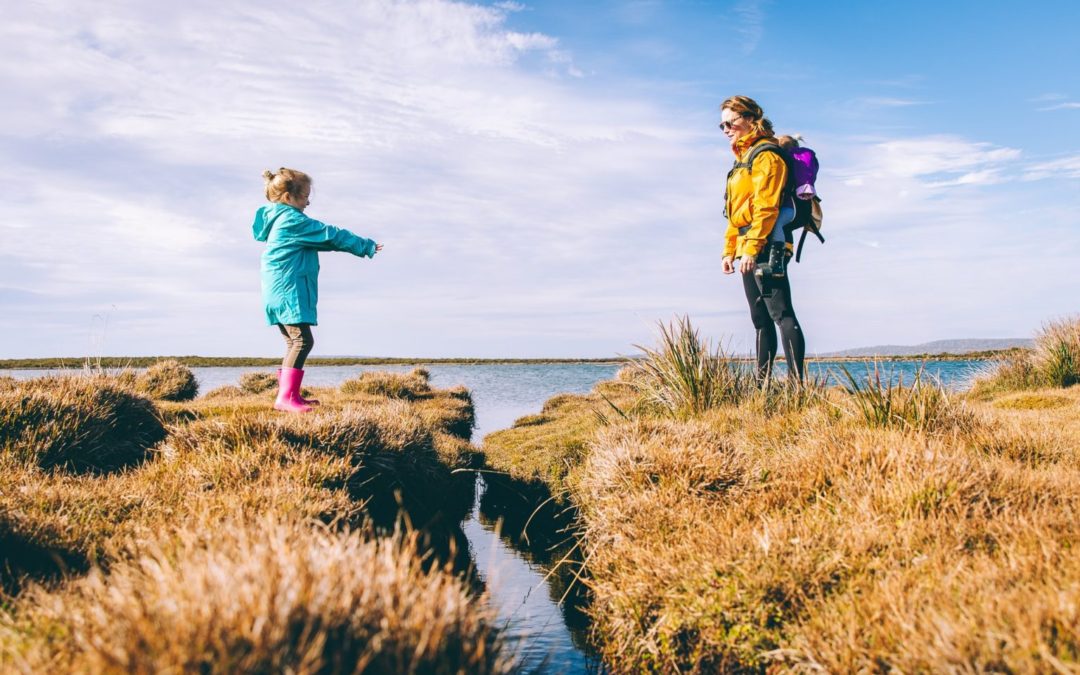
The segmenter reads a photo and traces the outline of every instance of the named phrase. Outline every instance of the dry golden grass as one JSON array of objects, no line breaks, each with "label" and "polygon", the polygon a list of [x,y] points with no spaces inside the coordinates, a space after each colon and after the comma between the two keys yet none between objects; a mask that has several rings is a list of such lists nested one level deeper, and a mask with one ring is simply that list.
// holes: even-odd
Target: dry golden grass
[{"label": "dry golden grass", "polygon": [[526,416],[516,420],[511,428],[488,434],[484,439],[483,450],[487,467],[492,470],[505,473],[511,478],[524,483],[546,485],[556,496],[565,496],[569,474],[581,464],[587,443],[599,428],[620,415],[612,406],[628,410],[634,407],[639,398],[638,391],[625,381],[625,374],[622,379],[598,384],[591,393],[582,395],[561,394],[550,399],[545,403],[540,414]]},{"label": "dry golden grass", "polygon": [[[802,388],[762,388],[729,397],[714,391],[703,405],[634,405],[635,378],[623,377],[620,385],[605,383],[588,396],[558,396],[540,412],[485,440],[488,463],[521,480],[546,482],[554,493],[564,489],[579,511],[597,641],[613,672],[758,672],[784,670],[824,672],[1080,672],[1080,441],[1080,388],[969,396],[947,392],[930,380],[889,387],[888,376],[829,390],[817,382]],[[597,416],[604,404],[596,392],[613,386],[630,387],[621,415]],[[676,383],[683,401],[709,374],[697,367]],[[647,400],[664,401],[653,390]]]},{"label": "dry golden grass", "polygon": [[69,377],[52,377],[10,384],[0,392],[0,454],[12,455],[45,468],[95,472],[111,471],[140,463],[147,457],[151,447],[165,439],[166,431],[152,403],[128,389],[116,379],[97,375],[82,374]]},{"label": "dry golden grass", "polygon": [[39,587],[27,592],[20,617],[0,623],[8,648],[7,665],[28,672],[143,673],[180,672],[225,673],[499,673],[508,670],[491,611],[478,607],[463,581],[449,569],[426,564],[414,536],[373,539],[287,516],[265,516],[251,520],[231,519],[202,528],[165,532],[133,546],[106,574],[96,569],[87,577],[51,592]]},{"label": "dry golden grass", "polygon": [[1006,391],[1026,390],[1047,387],[1068,387],[1080,382],[1080,316],[1047,322],[1035,335],[1033,349],[1006,356],[973,384],[973,394],[983,397]]},{"label": "dry golden grass", "polygon": [[198,394],[198,383],[191,369],[173,358],[157,362],[135,377],[134,386],[137,390],[155,400],[176,401],[183,401],[192,399]]},{"label": "dry golden grass", "polygon": [[721,409],[684,423],[641,420],[604,429],[594,438],[572,497],[582,513],[596,627],[605,656],[618,672],[712,672],[786,668],[832,672],[1053,671],[1080,670],[1080,557],[1075,554],[1080,528],[1080,391],[1057,390],[1051,396],[1070,399],[1067,406],[1003,413],[987,404],[969,412],[973,419],[946,434],[868,427],[861,417],[822,407],[763,423],[748,407]]},{"label": "dry golden grass", "polygon": [[[224,659],[220,671],[262,672],[262,664],[290,664],[295,672],[348,672],[371,657],[367,672],[483,672],[499,669],[480,600],[442,567],[430,568],[442,580],[435,584],[414,574],[415,552],[396,544],[368,542],[370,557],[401,557],[399,581],[418,589],[369,586],[355,591],[374,609],[414,601],[440,604],[394,609],[411,617],[388,634],[377,631],[381,615],[359,616],[332,628],[322,608],[296,625],[290,617],[264,617],[289,639],[252,646],[250,655],[241,642],[229,643],[222,635],[245,640],[237,625],[220,623],[225,607],[201,612],[195,600],[212,589],[196,585],[188,598],[172,573],[188,575],[193,584],[211,575],[198,567],[214,556],[233,556],[234,568],[222,567],[214,578],[225,586],[256,569],[228,551],[259,543],[242,529],[265,515],[287,521],[299,549],[279,548],[278,553],[300,560],[320,522],[363,528],[369,540],[394,524],[400,505],[410,508],[410,522],[420,527],[437,516],[446,521],[458,520],[472,504],[472,475],[452,471],[475,466],[480,456],[467,440],[475,418],[467,391],[430,391],[412,401],[316,390],[324,405],[308,415],[287,415],[270,410],[266,394],[222,396],[175,403],[159,402],[156,416],[168,420],[168,438],[151,450],[148,460],[117,473],[81,474],[48,470],[8,447],[0,456],[0,562],[0,581],[12,597],[0,606],[9,629],[0,636],[0,670],[52,660],[85,672],[200,670],[206,645],[214,645],[211,656]],[[167,603],[174,602],[178,620],[194,622],[182,640],[160,635],[157,651],[140,661],[139,646]],[[419,618],[470,605],[478,618],[460,625],[468,643],[456,644],[450,624],[440,619],[427,628]],[[187,548],[188,566],[152,551],[169,551],[173,541],[204,541],[206,555]],[[90,642],[53,641],[58,631],[76,630],[59,615],[71,615]],[[64,380],[14,386],[66,391],[73,381]],[[440,669],[432,667],[427,655],[442,647],[451,651]],[[318,663],[331,652],[320,646],[326,639],[339,641],[325,648],[355,661]],[[121,596],[136,590],[159,603],[156,609]],[[106,378],[94,382],[101,389],[131,393]],[[50,591],[25,591],[32,579],[49,582]],[[38,612],[46,597],[54,599],[57,616]],[[104,623],[122,626],[95,645]],[[92,581],[74,582],[78,575],[93,567]],[[314,633],[289,633],[290,627],[311,625]],[[267,598],[292,591],[270,585]],[[329,589],[339,582],[331,576],[320,582]],[[0,436],[11,434],[9,421],[0,426]],[[387,581],[397,572],[386,571],[375,576]],[[484,658],[454,656],[455,649]],[[141,590],[140,584],[159,583],[159,588]],[[448,636],[444,645],[429,642],[439,636]],[[353,644],[362,633],[370,643]],[[456,605],[445,599],[452,587]],[[333,576],[341,569],[320,567]],[[419,631],[406,640],[402,631]]]},{"label": "dry golden grass", "polygon": [[391,398],[413,400],[430,392],[429,379],[429,372],[425,369],[419,367],[407,374],[402,374],[379,371],[362,372],[359,377],[344,381],[340,388],[343,393],[350,394],[372,394]]}]

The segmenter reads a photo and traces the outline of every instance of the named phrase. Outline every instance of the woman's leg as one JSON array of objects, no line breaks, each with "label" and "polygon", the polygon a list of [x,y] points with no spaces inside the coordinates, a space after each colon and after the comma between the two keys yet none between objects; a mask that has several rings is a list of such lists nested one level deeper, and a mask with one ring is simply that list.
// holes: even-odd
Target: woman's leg
[{"label": "woman's leg", "polygon": [[292,324],[288,325],[278,324],[279,329],[285,339],[287,349],[282,364],[283,368],[303,369],[304,364],[314,345],[310,324]]},{"label": "woman's leg", "polygon": [[760,380],[764,381],[771,373],[772,366],[777,350],[777,336],[769,310],[765,303],[760,283],[753,273],[742,274],[744,289],[750,309],[752,319],[756,332],[757,375]]},{"label": "woman's leg", "polygon": [[804,378],[805,342],[802,330],[794,311],[792,303],[789,277],[787,275],[778,279],[771,279],[769,283],[771,292],[764,300],[770,318],[780,327],[781,339],[789,372],[800,381]]}]

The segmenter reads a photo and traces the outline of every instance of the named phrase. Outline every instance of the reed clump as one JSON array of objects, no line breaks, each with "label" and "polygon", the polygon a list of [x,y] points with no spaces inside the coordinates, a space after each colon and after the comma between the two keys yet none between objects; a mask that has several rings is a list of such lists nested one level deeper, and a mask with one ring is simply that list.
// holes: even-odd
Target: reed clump
[{"label": "reed clump", "polygon": [[985,375],[977,379],[973,386],[973,394],[986,396],[1005,391],[1028,390],[1047,387],[1052,388],[1070,387],[1080,382],[1080,316],[1046,322],[1036,335],[1032,349],[1006,355]]},{"label": "reed clump", "polygon": [[509,671],[494,618],[450,568],[426,564],[415,534],[373,539],[361,533],[330,529],[318,523],[284,515],[270,515],[252,520],[228,519],[213,530],[180,529],[134,545],[106,572],[99,570],[58,590],[30,590],[21,616],[3,619],[0,628],[19,635],[21,650],[9,656],[11,665],[33,671],[95,672],[312,673],[500,673]]},{"label": "reed clump", "polygon": [[867,370],[865,381],[861,381],[846,367],[842,368],[849,407],[853,414],[871,427],[908,429],[931,433],[945,433],[953,431],[970,431],[976,423],[974,416],[955,395],[951,394],[939,381],[927,376],[921,368],[917,370],[911,383],[905,387],[903,375],[891,372],[875,361],[872,368]]},{"label": "reed clump", "polygon": [[79,472],[102,472],[113,471],[138,464],[149,456],[152,448],[166,437],[166,430],[153,403],[105,376],[85,374],[67,377],[54,377],[17,383],[0,392],[0,452],[47,469],[62,469]]},{"label": "reed clump", "polygon": [[174,359],[168,359],[153,364],[135,378],[134,386],[137,390],[155,400],[174,401],[186,401],[195,398],[198,392],[198,382],[190,368]]},{"label": "reed clump", "polygon": [[659,347],[653,348],[635,345],[645,356],[633,362],[634,376],[630,378],[640,390],[644,401],[677,418],[686,418],[727,403],[737,403],[753,394],[759,388],[753,373],[746,365],[736,361],[726,354],[722,346],[713,347],[707,339],[703,339],[685,315],[669,324],[659,323]]}]

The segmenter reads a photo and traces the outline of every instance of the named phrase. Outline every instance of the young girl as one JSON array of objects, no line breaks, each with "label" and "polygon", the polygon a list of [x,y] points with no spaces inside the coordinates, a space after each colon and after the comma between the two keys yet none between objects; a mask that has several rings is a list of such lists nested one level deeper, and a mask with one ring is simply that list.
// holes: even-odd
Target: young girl
[{"label": "young girl", "polygon": [[261,259],[262,289],[268,324],[277,326],[285,339],[286,351],[279,377],[279,388],[274,408],[281,411],[294,412],[308,412],[318,401],[303,399],[300,395],[304,363],[314,344],[310,326],[317,325],[316,307],[318,295],[319,251],[345,251],[361,257],[372,257],[384,247],[371,240],[360,237],[346,230],[322,223],[305,215],[304,210],[309,204],[312,180],[307,174],[293,169],[282,168],[276,173],[264,171],[265,193],[270,203],[259,208],[253,223],[254,239],[268,243]]}]

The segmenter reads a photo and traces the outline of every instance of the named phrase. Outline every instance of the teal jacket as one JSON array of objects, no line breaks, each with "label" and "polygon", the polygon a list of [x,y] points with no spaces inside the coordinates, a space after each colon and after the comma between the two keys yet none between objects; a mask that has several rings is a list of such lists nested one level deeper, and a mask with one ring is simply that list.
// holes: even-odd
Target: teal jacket
[{"label": "teal jacket", "polygon": [[361,257],[374,257],[376,243],[347,231],[312,219],[296,208],[282,203],[270,203],[259,208],[255,216],[253,227],[254,239],[268,243],[261,259],[262,290],[268,324],[317,324],[318,276],[320,267],[318,257],[318,251],[345,251]]}]

